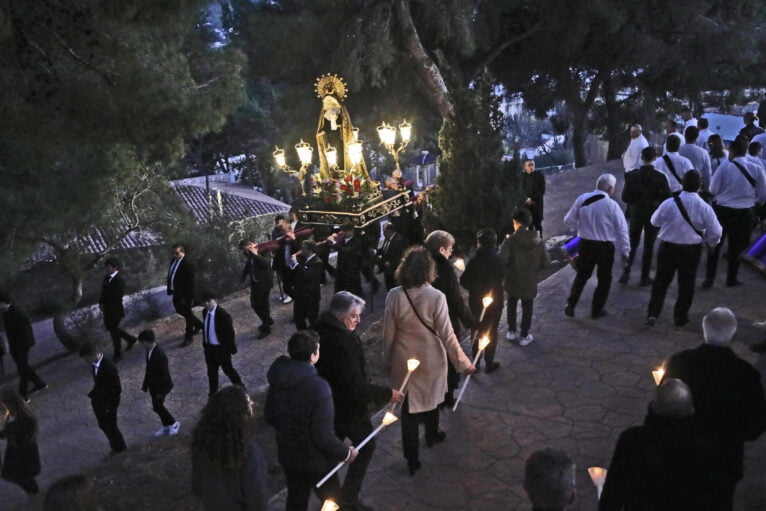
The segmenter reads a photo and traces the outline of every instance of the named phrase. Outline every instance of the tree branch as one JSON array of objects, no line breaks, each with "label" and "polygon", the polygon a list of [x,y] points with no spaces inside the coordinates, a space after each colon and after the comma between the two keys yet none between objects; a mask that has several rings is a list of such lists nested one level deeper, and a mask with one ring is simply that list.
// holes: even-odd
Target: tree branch
[{"label": "tree branch", "polygon": [[487,67],[504,51],[509,47],[530,37],[542,27],[544,21],[540,20],[531,28],[522,34],[510,38],[503,41],[487,54],[475,68],[469,76],[469,83],[477,79],[485,69]]}]

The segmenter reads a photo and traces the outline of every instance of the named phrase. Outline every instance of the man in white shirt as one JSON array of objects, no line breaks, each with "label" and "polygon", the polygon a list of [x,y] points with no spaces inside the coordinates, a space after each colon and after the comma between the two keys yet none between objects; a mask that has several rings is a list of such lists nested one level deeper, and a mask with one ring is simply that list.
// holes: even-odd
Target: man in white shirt
[{"label": "man in white shirt", "polygon": [[661,242],[658,250],[656,274],[647,311],[647,325],[654,326],[660,314],[667,291],[675,273],[678,272],[678,294],[673,313],[675,326],[681,328],[689,323],[688,313],[693,299],[696,274],[700,259],[703,241],[709,247],[715,246],[721,238],[721,227],[712,208],[697,193],[701,184],[700,174],[695,170],[690,170],[684,176],[683,192],[665,200],[652,215],[651,223],[660,229],[658,236]]},{"label": "man in white shirt", "polygon": [[[674,119],[668,119],[665,123],[665,129],[667,138],[671,136],[678,138],[679,142],[679,147],[683,140],[683,136],[678,130],[678,125]],[[663,150],[663,154],[667,150],[666,145],[664,145]]]},{"label": "man in white shirt", "polygon": [[615,193],[616,179],[612,174],[602,174],[597,181],[597,190],[579,196],[565,216],[564,221],[566,225],[577,229],[577,234],[581,238],[577,260],[577,274],[573,282],[564,312],[568,317],[574,317],[574,311],[585,285],[597,266],[597,285],[592,299],[591,314],[592,320],[606,316],[607,312],[604,308],[608,297],[612,279],[612,270],[614,259],[615,245],[624,262],[627,262],[630,249],[627,223],[623,212],[615,201],[609,197]]},{"label": "man in white shirt", "polygon": [[630,127],[630,135],[631,139],[628,147],[622,157],[625,172],[629,172],[633,170],[638,169],[641,165],[641,151],[646,147],[648,147],[649,143],[642,133],[642,128],[640,124],[635,124]]},{"label": "man in white shirt", "polygon": [[698,146],[699,146],[706,150],[708,149],[707,143],[710,136],[714,134],[709,128],[709,122],[707,118],[702,117],[698,119],[699,134],[696,142]]},{"label": "man in white shirt", "polygon": [[235,332],[231,315],[217,304],[217,295],[211,291],[207,291],[201,296],[204,304],[203,315],[203,344],[205,360],[207,368],[209,387],[209,397],[218,392],[219,378],[219,367],[233,384],[244,388],[243,383],[238,373],[233,367],[231,357],[237,353],[235,338]]},{"label": "man in white shirt", "polygon": [[698,137],[699,131],[696,126],[688,126],[684,132],[685,142],[679,149],[679,155],[688,159],[692,163],[692,168],[696,170],[700,173],[702,182],[701,190],[705,193],[708,189],[711,176],[711,162],[708,152],[704,149],[695,144]]},{"label": "man in white shirt", "polygon": [[679,136],[668,136],[666,143],[666,152],[659,158],[655,162],[655,168],[666,175],[670,187],[671,193],[681,192],[683,175],[689,170],[693,168],[691,161],[678,153],[681,144],[681,140]]},{"label": "man in white shirt", "polygon": [[[724,237],[728,237],[728,262],[726,286],[731,287],[743,284],[737,278],[740,254],[748,247],[755,218],[754,206],[766,200],[766,176],[761,168],[746,158],[749,140],[745,135],[738,135],[730,147],[732,159],[724,163],[718,168],[711,181],[710,192],[715,198],[717,205],[715,211],[720,222],[723,227]],[[704,289],[712,286],[715,278],[718,258],[722,244],[718,244],[713,253],[708,255],[706,278],[702,285]]]},{"label": "man in white shirt", "polygon": [[680,111],[680,115],[684,123],[683,128],[683,134],[685,135],[686,128],[690,126],[698,127],[698,120],[693,117],[691,110],[687,107]]}]

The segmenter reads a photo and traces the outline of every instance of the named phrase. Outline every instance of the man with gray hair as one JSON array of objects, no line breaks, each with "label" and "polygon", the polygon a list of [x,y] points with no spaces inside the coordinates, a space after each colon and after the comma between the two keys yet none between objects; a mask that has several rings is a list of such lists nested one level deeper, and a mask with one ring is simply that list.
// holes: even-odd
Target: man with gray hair
[{"label": "man with gray hair", "polygon": [[574,317],[574,311],[585,285],[597,266],[597,285],[592,299],[591,318],[597,319],[608,315],[604,307],[608,297],[612,279],[612,271],[614,260],[615,244],[624,263],[628,260],[630,245],[625,215],[616,202],[609,197],[615,193],[616,179],[612,174],[602,174],[597,181],[597,190],[579,195],[563,220],[567,226],[577,229],[577,235],[581,238],[576,268],[577,272],[564,311],[567,316]]},{"label": "man with gray hair", "polygon": [[716,480],[707,490],[712,509],[724,511],[732,509],[733,494],[737,483],[742,477],[744,442],[754,440],[766,430],[766,400],[759,372],[747,362],[734,354],[729,345],[737,329],[737,319],[729,308],[718,307],[708,312],[703,319],[703,330],[705,343],[694,349],[683,351],[672,356],[666,367],[665,378],[678,378],[686,382],[693,396],[695,411],[694,421],[702,434],[716,445],[721,453],[715,472]]},{"label": "man with gray hair", "polygon": [[631,126],[629,132],[631,140],[628,147],[622,157],[624,169],[626,173],[641,167],[641,154],[644,148],[649,146],[647,139],[643,136],[641,125],[636,123]]},{"label": "man with gray hair", "polygon": [[573,502],[576,493],[575,464],[563,450],[546,447],[532,453],[525,463],[524,480],[523,485],[531,503],[533,511],[563,511]]},{"label": "man with gray hair", "polygon": [[643,425],[629,428],[620,434],[612,458],[599,504],[599,511],[634,509],[712,510],[709,504],[707,489],[712,482],[718,460],[718,450],[712,442],[699,434],[692,422],[694,411],[692,394],[686,384],[678,379],[666,378],[658,388]]}]

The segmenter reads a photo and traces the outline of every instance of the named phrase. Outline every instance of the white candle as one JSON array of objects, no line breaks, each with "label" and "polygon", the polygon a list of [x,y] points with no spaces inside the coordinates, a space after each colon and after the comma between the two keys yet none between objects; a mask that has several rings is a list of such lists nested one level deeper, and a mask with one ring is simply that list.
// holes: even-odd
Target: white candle
[{"label": "white candle", "polygon": [[589,467],[588,470],[590,476],[593,482],[597,489],[597,498],[600,499],[603,487],[607,473],[607,469],[600,467]]},{"label": "white candle", "polygon": [[482,321],[486,311],[488,307],[492,304],[493,300],[494,299],[490,296],[486,296],[482,299],[482,303],[483,307],[479,320],[480,323]]},{"label": "white candle", "polygon": [[664,376],[665,372],[663,368],[660,368],[657,370],[652,371],[652,375],[654,379],[656,385],[659,386]]},{"label": "white candle", "polygon": [[412,372],[418,368],[420,364],[419,360],[415,359],[408,359],[407,363],[408,371],[402,384],[400,387],[399,392],[404,393],[409,379]]},{"label": "white candle", "polygon": [[[476,365],[484,349],[488,346],[490,340],[486,335],[479,340],[478,349],[477,353],[473,361],[473,365]],[[472,375],[468,374],[460,390],[452,410],[455,411],[458,406],[470,379]]]}]

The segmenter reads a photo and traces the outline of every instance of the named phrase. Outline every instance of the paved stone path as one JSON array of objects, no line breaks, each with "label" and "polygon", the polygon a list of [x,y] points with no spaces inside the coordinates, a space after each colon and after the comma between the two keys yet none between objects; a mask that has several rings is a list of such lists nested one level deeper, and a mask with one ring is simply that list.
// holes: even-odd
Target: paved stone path
[{"label": "paved stone path", "polygon": [[[651,372],[676,351],[696,346],[701,340],[701,317],[711,307],[728,306],[736,312],[741,324],[732,348],[766,374],[766,360],[746,348],[762,338],[763,332],[752,323],[766,319],[763,308],[766,280],[743,266],[744,287],[734,289],[717,286],[711,290],[697,293],[691,315],[692,325],[677,331],[667,317],[676,293],[672,286],[663,315],[654,329],[643,326],[649,289],[616,284],[617,271],[607,307],[611,315],[597,322],[588,318],[589,304],[594,282],[587,286],[575,319],[564,317],[562,310],[574,272],[567,267],[541,283],[533,321],[534,343],[524,348],[501,339],[496,358],[503,366],[491,376],[480,372],[473,379],[457,412],[442,411],[442,427],[448,434],[446,442],[428,450],[422,445],[423,468],[413,477],[409,475],[402,455],[399,425],[383,430],[363,491],[363,499],[380,510],[428,509],[525,510],[530,508],[521,485],[524,461],[533,450],[549,445],[567,450],[577,463],[578,498],[571,509],[596,510],[596,495],[585,469],[590,466],[607,466],[618,434],[627,427],[640,424],[654,388]],[[33,397],[32,405],[41,422],[40,445],[44,469],[38,480],[44,489],[61,476],[97,466],[108,451],[107,441],[97,426],[86,395],[92,384],[88,368],[79,358],[70,356],[44,366],[40,372],[52,387]],[[181,318],[173,317],[155,323],[156,334],[168,353],[176,386],[167,403],[188,434],[207,397],[207,384],[199,337],[194,345],[181,349]],[[262,341],[254,340],[256,321],[245,296],[237,296],[222,304],[235,318],[240,352],[233,361],[251,392],[263,389],[265,373],[274,358],[285,351],[285,339],[294,331],[288,320],[292,306],[274,305],[277,333]],[[159,425],[148,399],[139,389],[144,371],[143,351],[138,346],[119,364],[124,388],[119,421],[128,445],[148,444]],[[576,195],[594,188],[596,176],[610,165],[551,176],[545,228],[548,234],[564,232],[558,220]],[[738,486],[736,510],[766,509],[766,437],[746,446],[746,479]],[[0,510],[28,509],[23,492],[16,486],[0,481]],[[57,350],[57,343],[40,325],[36,359]],[[379,292],[375,313],[365,318],[364,328],[379,317],[383,301]],[[283,509],[283,495],[276,496],[270,509]],[[568,186],[550,186],[555,181]],[[311,505],[320,508],[315,498]]]}]

